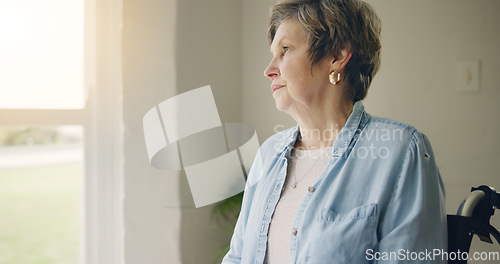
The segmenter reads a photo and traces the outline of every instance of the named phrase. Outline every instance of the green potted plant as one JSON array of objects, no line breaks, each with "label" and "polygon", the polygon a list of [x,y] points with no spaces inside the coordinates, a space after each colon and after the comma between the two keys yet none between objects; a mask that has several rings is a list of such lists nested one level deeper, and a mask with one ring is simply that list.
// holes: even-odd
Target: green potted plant
[{"label": "green potted plant", "polygon": [[[241,193],[219,202],[215,204],[212,210],[212,221],[216,222],[217,227],[230,234],[232,234],[240,211],[243,195],[243,191]],[[226,254],[229,250],[230,246],[230,237],[225,243],[214,252],[215,258],[214,263],[221,263],[222,259]]]}]

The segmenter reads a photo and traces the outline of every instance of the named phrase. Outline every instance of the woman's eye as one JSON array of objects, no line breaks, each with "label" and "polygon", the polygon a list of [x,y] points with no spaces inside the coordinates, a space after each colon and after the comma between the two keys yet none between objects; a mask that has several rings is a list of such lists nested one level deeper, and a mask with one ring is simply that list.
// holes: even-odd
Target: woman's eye
[{"label": "woman's eye", "polygon": [[285,46],[283,48],[283,53],[286,53],[289,49],[289,47]]}]

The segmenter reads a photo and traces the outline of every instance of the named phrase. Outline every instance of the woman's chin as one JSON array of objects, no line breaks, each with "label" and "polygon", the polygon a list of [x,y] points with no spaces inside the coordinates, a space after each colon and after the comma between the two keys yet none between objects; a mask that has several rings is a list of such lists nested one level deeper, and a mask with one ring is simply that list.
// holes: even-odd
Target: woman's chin
[{"label": "woman's chin", "polygon": [[277,103],[276,104],[276,109],[282,112],[285,112],[286,109]]},{"label": "woman's chin", "polygon": [[289,108],[290,104],[279,100],[275,100],[275,103],[277,110],[284,112],[288,112],[287,111]]},{"label": "woman's chin", "polygon": [[275,101],[276,108],[280,111],[282,111],[284,112],[288,107],[287,101],[283,93],[282,93],[283,91],[278,90],[273,92],[273,97]]}]

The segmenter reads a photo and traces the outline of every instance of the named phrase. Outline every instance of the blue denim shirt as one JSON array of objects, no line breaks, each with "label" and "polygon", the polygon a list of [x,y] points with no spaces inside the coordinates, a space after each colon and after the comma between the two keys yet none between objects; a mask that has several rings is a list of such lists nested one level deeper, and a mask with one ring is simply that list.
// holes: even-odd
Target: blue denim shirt
[{"label": "blue denim shirt", "polygon": [[[438,255],[431,255],[447,249],[446,216],[443,185],[429,141],[424,135],[411,126],[391,120],[372,116],[365,112],[362,102],[355,102],[352,113],[334,141],[330,161],[322,175],[306,190],[290,232],[290,251],[292,263],[344,263],[348,264],[375,263],[447,263]],[[231,242],[230,249],[222,263],[263,263],[265,257],[268,229],[286,179],[288,159],[299,134],[298,126],[277,133],[264,142],[259,150],[249,173],[241,210]]]}]

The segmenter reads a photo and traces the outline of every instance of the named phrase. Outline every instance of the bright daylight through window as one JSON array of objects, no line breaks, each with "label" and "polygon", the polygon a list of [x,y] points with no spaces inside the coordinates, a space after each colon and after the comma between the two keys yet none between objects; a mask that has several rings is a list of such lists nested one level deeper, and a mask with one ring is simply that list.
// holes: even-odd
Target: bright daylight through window
[{"label": "bright daylight through window", "polygon": [[30,0],[18,0],[14,1],[0,1],[0,70],[1,74],[0,83],[0,108],[35,109],[80,109],[84,107],[83,50],[83,25],[84,19],[83,0],[48,0],[44,1]]}]

